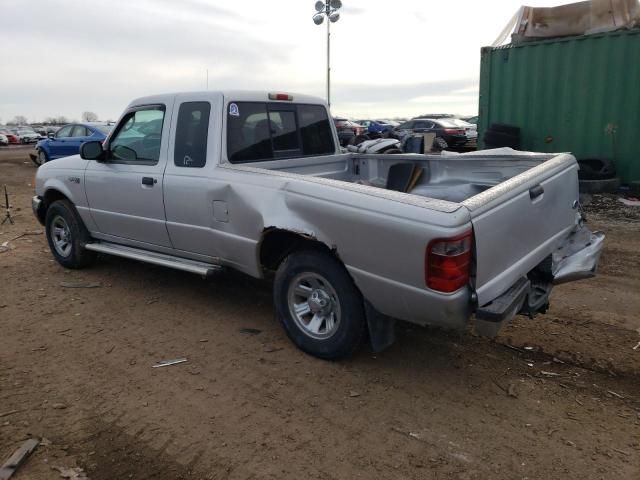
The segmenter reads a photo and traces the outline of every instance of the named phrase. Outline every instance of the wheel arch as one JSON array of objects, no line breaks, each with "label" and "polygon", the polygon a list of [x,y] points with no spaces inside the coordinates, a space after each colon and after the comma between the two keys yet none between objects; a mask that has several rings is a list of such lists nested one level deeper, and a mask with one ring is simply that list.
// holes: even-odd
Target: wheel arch
[{"label": "wheel arch", "polygon": [[339,259],[335,246],[331,247],[312,234],[307,232],[277,227],[268,227],[263,230],[261,238],[258,244],[258,259],[260,267],[264,270],[276,270],[280,264],[291,252],[304,248],[320,250],[331,254]]}]

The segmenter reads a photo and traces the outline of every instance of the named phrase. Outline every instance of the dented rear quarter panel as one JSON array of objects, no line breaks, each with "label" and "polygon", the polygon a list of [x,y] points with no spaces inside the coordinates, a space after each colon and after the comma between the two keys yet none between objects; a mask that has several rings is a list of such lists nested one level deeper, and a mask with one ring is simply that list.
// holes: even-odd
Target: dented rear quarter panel
[{"label": "dented rear quarter panel", "polygon": [[[200,230],[200,238],[185,234],[183,240],[207,245],[207,255],[218,258],[222,263],[257,277],[263,276],[259,256],[260,243],[266,230],[275,228],[290,231],[321,242],[334,251],[346,267],[363,294],[381,313],[422,324],[439,324],[461,328],[468,320],[470,291],[466,288],[449,295],[431,291],[425,288],[424,261],[427,243],[434,238],[451,237],[470,229],[469,212],[459,205],[448,202],[433,201],[433,209],[428,208],[429,200],[367,186],[347,184],[327,179],[275,172],[259,168],[224,163],[213,168],[201,188],[191,188],[202,196],[197,203],[211,206],[211,226]],[[175,179],[167,179],[167,206],[172,204],[171,195],[178,195],[186,187]],[[167,218],[173,241],[176,241],[170,211],[168,206]],[[223,214],[214,211],[219,204],[227,205]]]}]

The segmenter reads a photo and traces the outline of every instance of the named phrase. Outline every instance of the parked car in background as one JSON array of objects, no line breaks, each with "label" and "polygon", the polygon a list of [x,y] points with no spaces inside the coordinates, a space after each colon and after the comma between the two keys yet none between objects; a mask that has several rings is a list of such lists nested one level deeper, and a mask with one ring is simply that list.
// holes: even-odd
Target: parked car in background
[{"label": "parked car in background", "polygon": [[111,130],[114,125],[102,122],[93,122],[91,123],[82,123],[65,125],[54,133],[50,133],[48,138],[42,139],[37,143],[35,154],[30,154],[32,161],[38,166],[55,159],[72,155],[78,154],[81,144],[87,141],[103,141]]},{"label": "parked car in background", "polygon": [[20,140],[17,134],[14,133],[9,129],[5,127],[1,127],[3,128],[0,128],[0,134],[2,134],[6,136],[8,140],[9,144],[19,144]]},{"label": "parked car in background", "polygon": [[442,113],[433,113],[431,114],[425,114],[415,117],[411,118],[414,119],[422,119],[426,118],[433,119],[452,118],[456,116],[454,114]]},{"label": "parked car in background", "polygon": [[434,145],[441,149],[460,146],[464,145],[468,140],[465,130],[461,127],[452,122],[450,118],[417,118],[408,121],[394,128],[390,135],[394,138],[403,139],[407,134],[414,133],[428,133],[432,132],[436,134]]},{"label": "parked car in background", "polygon": [[366,127],[367,131],[367,134],[375,136],[379,136],[383,133],[392,130],[393,126],[387,123],[377,120],[358,120],[356,123]]},{"label": "parked car in background", "polygon": [[5,146],[9,145],[9,141],[6,135],[0,133],[0,146]]},{"label": "parked car in background", "polygon": [[375,120],[378,122],[385,124],[390,125],[392,128],[397,126],[400,125],[401,122],[395,121],[393,120],[383,119],[381,120]]},{"label": "parked car in background", "polygon": [[459,118],[450,118],[452,119],[447,119],[459,127],[463,128],[467,137],[467,143],[472,143],[477,142],[478,133],[477,130],[477,125],[471,123]]},{"label": "parked car in background", "polygon": [[477,116],[473,116],[461,117],[461,119],[466,121],[472,124],[477,125],[478,123],[479,116],[475,115]]},{"label": "parked car in background", "polygon": [[18,136],[19,143],[23,144],[36,143],[40,139],[40,135],[30,126],[19,126],[12,129],[11,128],[11,132]]},{"label": "parked car in background", "polygon": [[334,121],[338,134],[340,145],[345,146],[354,142],[356,137],[360,135],[365,135],[367,131],[366,127],[357,123],[351,121],[345,118],[334,117]]}]

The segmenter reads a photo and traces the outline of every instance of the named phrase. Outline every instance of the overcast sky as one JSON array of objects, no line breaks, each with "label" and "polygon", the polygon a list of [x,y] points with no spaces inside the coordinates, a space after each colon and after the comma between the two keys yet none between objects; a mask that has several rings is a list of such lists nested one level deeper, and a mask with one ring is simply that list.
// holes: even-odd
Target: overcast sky
[{"label": "overcast sky", "polygon": [[[116,119],[132,98],[155,93],[206,89],[206,71],[209,70],[209,89],[239,88],[299,92],[325,97],[326,59],[326,26],[313,25],[314,0],[39,0],[1,0],[0,43],[3,47],[0,65],[0,121],[5,122],[20,114],[34,122],[49,116],[63,115],[78,120],[84,110],[95,111],[101,119]],[[477,106],[480,46],[491,44],[521,4],[522,0],[468,0],[446,1],[406,0],[343,0],[342,19],[332,26],[332,113],[352,117],[391,117],[443,111],[462,114],[476,114]],[[528,5],[552,6],[568,2],[527,0]]]}]

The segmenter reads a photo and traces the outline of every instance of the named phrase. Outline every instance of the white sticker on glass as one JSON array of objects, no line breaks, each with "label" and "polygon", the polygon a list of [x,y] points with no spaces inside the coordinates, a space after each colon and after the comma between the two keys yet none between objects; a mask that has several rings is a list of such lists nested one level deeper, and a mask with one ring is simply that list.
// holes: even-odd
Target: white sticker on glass
[{"label": "white sticker on glass", "polygon": [[229,104],[229,115],[234,116],[239,116],[239,110],[237,104],[233,103]]}]

